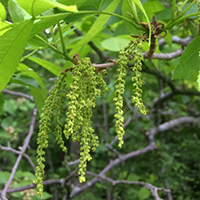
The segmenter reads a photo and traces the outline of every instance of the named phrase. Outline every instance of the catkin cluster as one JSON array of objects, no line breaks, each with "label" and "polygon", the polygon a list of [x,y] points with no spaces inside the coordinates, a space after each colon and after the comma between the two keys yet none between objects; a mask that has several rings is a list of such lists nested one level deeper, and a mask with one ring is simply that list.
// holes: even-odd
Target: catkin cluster
[{"label": "catkin cluster", "polygon": [[128,44],[129,45],[119,52],[119,59],[117,60],[118,66],[117,72],[118,72],[117,78],[115,84],[115,96],[113,100],[114,101],[116,114],[114,115],[115,119],[115,126],[119,142],[118,146],[121,148],[124,142],[123,140],[124,130],[123,123],[124,125],[123,108],[123,99],[122,95],[124,94],[125,82],[125,78],[126,78],[129,59],[129,58],[132,53],[136,56],[134,58],[135,64],[133,68],[133,72],[134,72],[132,79],[134,88],[132,98],[132,100],[138,108],[138,109],[142,114],[146,114],[146,113],[141,97],[142,90],[140,88],[142,84],[141,74],[140,72],[143,58],[139,52],[137,48],[141,48],[141,44],[140,39],[136,39],[135,41],[132,41]]},{"label": "catkin cluster", "polygon": [[134,56],[134,60],[133,58],[134,63],[134,67],[132,67],[133,74],[132,78],[133,86],[132,97],[132,101],[137,108],[139,112],[143,115],[147,114],[146,113],[145,107],[142,100],[142,90],[141,88],[143,84],[143,81],[141,75],[142,66],[142,62],[144,59],[140,52],[138,50],[142,48],[142,44],[141,40],[137,40],[139,39],[135,40],[133,44],[134,44],[136,48],[132,53]]},{"label": "catkin cluster", "polygon": [[36,178],[34,181],[35,185],[37,183],[38,193],[41,197],[43,193],[43,178],[45,165],[44,164],[45,160],[44,155],[45,157],[45,151],[44,151],[48,146],[48,134],[51,130],[51,123],[53,115],[53,112],[55,109],[56,113],[54,116],[56,124],[57,124],[54,133],[57,134],[56,140],[58,144],[59,144],[63,151],[65,151],[64,142],[62,138],[62,131],[61,124],[59,121],[60,114],[62,113],[62,104],[64,100],[63,100],[65,96],[65,90],[67,85],[65,81],[65,74],[61,75],[55,82],[54,88],[49,92],[49,95],[45,102],[45,104],[42,110],[43,112],[40,117],[40,123],[38,136],[37,141],[38,146],[37,151],[37,157]]},{"label": "catkin cluster", "polygon": [[[44,166],[45,158],[45,150],[48,146],[48,135],[51,131],[51,122],[53,117],[56,124],[56,126],[53,133],[57,135],[56,138],[57,143],[63,151],[66,151],[62,135],[63,132],[67,140],[71,136],[74,141],[78,141],[80,144],[80,153],[79,178],[80,182],[85,182],[85,173],[87,165],[87,161],[91,160],[90,150],[95,151],[95,150],[99,143],[98,138],[94,133],[94,129],[92,127],[91,116],[92,118],[92,108],[94,108],[96,104],[96,100],[97,96],[101,96],[105,95],[107,88],[105,81],[103,79],[101,74],[97,72],[94,66],[91,66],[90,58],[84,58],[77,62],[72,68],[73,72],[72,76],[73,80],[72,84],[70,86],[71,91],[67,94],[67,98],[69,99],[67,116],[65,125],[63,131],[63,127],[60,121],[60,116],[63,112],[63,107],[64,99],[66,96],[66,87],[67,85],[65,79],[66,75],[65,73],[56,80],[53,90],[51,90],[43,108],[43,112],[40,117],[40,123],[38,136],[37,141],[38,146],[37,151],[37,157],[36,178],[34,182],[37,186],[39,195],[42,196],[43,192],[43,179],[45,164]],[[105,71],[102,73],[105,74]]]},{"label": "catkin cluster", "polygon": [[85,173],[87,165],[87,161],[91,160],[90,150],[95,151],[95,150],[99,143],[98,138],[94,133],[94,129],[93,129],[91,120],[92,114],[92,108],[94,108],[96,104],[96,99],[100,94],[104,95],[106,91],[106,84],[103,79],[100,73],[96,73],[96,70],[94,66],[92,66],[89,58],[79,60],[77,65],[74,65],[73,70],[73,76],[72,74],[73,81],[70,86],[71,90],[66,97],[70,100],[68,104],[68,109],[65,128],[64,129],[64,134],[67,139],[71,136],[73,140],[79,142],[81,147],[80,148],[80,157],[79,172],[78,170],[79,176],[79,181],[84,183],[85,179]]}]

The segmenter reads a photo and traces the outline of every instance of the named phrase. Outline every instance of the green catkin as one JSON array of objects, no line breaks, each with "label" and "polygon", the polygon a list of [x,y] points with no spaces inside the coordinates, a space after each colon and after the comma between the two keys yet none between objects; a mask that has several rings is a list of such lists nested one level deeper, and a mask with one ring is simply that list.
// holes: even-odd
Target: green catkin
[{"label": "green catkin", "polygon": [[91,116],[92,118],[92,109],[96,104],[96,97],[100,95],[101,90],[97,88],[99,84],[103,92],[101,93],[105,93],[106,89],[106,85],[102,77],[98,72],[96,75],[96,70],[94,66],[91,66],[90,58],[85,58],[78,61],[78,65],[73,65],[73,72],[74,72],[72,76],[73,80],[72,84],[70,86],[71,90],[67,96],[69,100],[68,107],[68,112],[66,113],[67,117],[64,132],[64,134],[67,139],[71,136],[73,141],[78,141],[80,144],[80,161],[78,175],[79,173],[79,179],[80,183],[85,181],[85,173],[87,165],[87,161],[91,160],[90,150],[96,151],[95,150],[99,143],[98,138],[94,133],[94,129],[92,127]]},{"label": "green catkin", "polygon": [[141,88],[143,84],[143,81],[141,77],[142,63],[142,62],[144,59],[142,55],[141,54],[138,49],[141,49],[142,45],[142,42],[139,40],[134,40],[135,44],[137,47],[138,48],[131,53],[135,56],[133,60],[135,63],[134,62],[134,67],[132,67],[133,75],[132,80],[133,84],[133,88],[134,88],[132,92],[132,101],[137,107],[138,111],[143,115],[147,114],[146,113],[145,107],[142,100],[142,90]]},{"label": "green catkin", "polygon": [[63,76],[59,77],[57,81],[55,81],[55,85],[53,89],[49,92],[49,95],[46,100],[45,103],[44,107],[42,109],[43,112],[40,117],[40,123],[38,136],[37,141],[38,146],[37,151],[37,155],[36,178],[34,181],[35,184],[37,184],[38,192],[38,193],[42,198],[43,192],[43,178],[45,165],[44,164],[45,160],[44,155],[45,157],[45,153],[44,148],[45,150],[48,146],[48,134],[51,130],[51,128],[50,130],[53,112],[53,111],[56,107],[59,111],[59,108],[57,107],[61,106],[56,103],[58,103],[56,99],[57,93],[61,91],[62,86],[62,82],[64,78],[64,74]]},{"label": "green catkin", "polygon": [[117,78],[115,84],[115,96],[113,100],[114,101],[116,114],[114,115],[115,119],[115,126],[119,142],[118,146],[121,148],[124,142],[123,140],[124,130],[123,126],[124,122],[123,111],[123,99],[122,95],[124,94],[125,80],[127,73],[127,72],[129,57],[134,47],[131,40],[128,46],[123,49],[125,50],[120,51],[119,54],[119,58],[117,61],[119,66],[117,70],[118,73]]},{"label": "green catkin", "polygon": [[198,5],[197,14],[198,12],[197,17],[197,19],[195,19],[195,24],[198,31],[200,28],[200,0],[198,0],[197,7]]},{"label": "green catkin", "polygon": [[123,99],[122,95],[124,94],[125,80],[127,72],[128,64],[130,55],[134,52],[135,56],[134,61],[136,61],[136,63],[133,70],[134,72],[134,77],[131,79],[134,81],[134,85],[133,96],[132,100],[138,108],[139,111],[143,114],[147,113],[146,112],[144,108],[144,106],[141,99],[141,95],[142,91],[139,87],[142,85],[141,72],[140,74],[142,62],[141,64],[141,62],[143,58],[140,53],[136,49],[139,47],[141,47],[141,43],[139,39],[134,40],[136,41],[132,41],[128,44],[129,45],[123,49],[125,50],[120,51],[119,54],[119,58],[117,62],[119,66],[117,70],[118,74],[117,77],[115,84],[115,98],[112,100],[114,101],[116,114],[114,115],[115,119],[115,126],[119,142],[118,146],[121,148],[124,142],[123,139],[124,131],[124,127],[123,106]]},{"label": "green catkin", "polygon": [[63,108],[64,98],[66,95],[66,90],[67,84],[65,80],[66,74],[65,74],[57,81],[60,81],[59,85],[61,86],[59,87],[55,101],[55,102],[57,106],[56,110],[54,114],[54,119],[56,123],[56,127],[55,128],[54,133],[57,134],[56,140],[58,145],[60,145],[60,147],[64,153],[66,151],[66,147],[64,145],[64,141],[62,137],[62,125],[60,121],[59,120],[60,115],[63,113]]}]

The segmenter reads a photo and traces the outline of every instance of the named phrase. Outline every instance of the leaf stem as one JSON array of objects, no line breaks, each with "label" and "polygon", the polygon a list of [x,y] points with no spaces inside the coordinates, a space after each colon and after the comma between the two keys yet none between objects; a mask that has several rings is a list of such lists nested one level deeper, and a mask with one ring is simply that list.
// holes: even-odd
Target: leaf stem
[{"label": "leaf stem", "polygon": [[171,18],[171,22],[172,21],[174,20],[175,12],[175,5],[176,1],[174,0],[172,2]]},{"label": "leaf stem", "polygon": [[36,53],[40,50],[44,48],[39,48],[33,51],[27,55],[21,58],[21,63],[23,61],[32,55]]},{"label": "leaf stem", "polygon": [[[100,14],[104,14],[108,15],[115,16],[124,20],[128,22],[138,29],[145,31],[143,30],[145,30],[141,25],[137,24],[133,21],[132,21],[128,18],[124,17],[124,16],[109,12],[103,11],[80,11],[76,13],[75,13],[76,15],[81,14],[96,15]],[[60,14],[53,15],[43,16],[39,16],[35,18],[38,19],[44,19],[46,18],[55,16],[60,15],[66,16],[66,17],[70,15],[74,15],[75,14],[73,13],[67,13],[63,14],[64,13]]]},{"label": "leaf stem", "polygon": [[182,12],[180,17],[184,16],[184,15],[191,7],[195,2],[196,4],[196,1],[194,1]]},{"label": "leaf stem", "polygon": [[185,16],[181,18],[179,18],[175,20],[171,23],[169,22],[164,28],[164,30],[166,30],[170,29],[176,24],[190,17],[195,16],[200,13],[197,12],[195,13],[193,13]]},{"label": "leaf stem", "polygon": [[64,40],[62,33],[61,27],[59,22],[56,24],[58,25],[58,29],[60,37],[61,42],[64,55],[65,59],[68,60],[72,61],[73,62],[72,58],[70,57],[66,50]]}]

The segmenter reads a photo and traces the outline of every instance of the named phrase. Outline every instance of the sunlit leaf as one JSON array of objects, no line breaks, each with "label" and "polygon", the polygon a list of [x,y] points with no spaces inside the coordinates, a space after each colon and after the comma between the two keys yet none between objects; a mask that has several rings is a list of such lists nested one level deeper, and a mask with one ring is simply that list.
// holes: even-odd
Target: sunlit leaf
[{"label": "sunlit leaf", "polygon": [[117,52],[123,49],[123,47],[128,45],[129,41],[128,39],[122,38],[112,37],[114,38],[110,38],[106,39],[101,43],[102,47],[106,49],[107,50]]},{"label": "sunlit leaf", "polygon": [[5,20],[6,18],[6,11],[4,7],[0,1],[0,20]]},{"label": "sunlit leaf", "polygon": [[1,36],[0,35],[0,40],[5,42],[0,42],[0,81],[1,79],[0,86],[0,91],[5,87],[14,73],[19,63],[24,51],[25,45],[26,47],[27,40],[32,29],[33,22],[32,20],[28,20],[23,22],[22,22],[11,29],[9,30]]},{"label": "sunlit leaf", "polygon": [[25,10],[32,16],[36,16],[40,14],[45,11],[50,9],[56,7],[63,10],[73,12],[77,12],[77,9],[75,5],[70,6],[66,6],[57,2],[56,2],[52,0],[31,0],[27,1],[21,0],[16,0],[21,7]]}]

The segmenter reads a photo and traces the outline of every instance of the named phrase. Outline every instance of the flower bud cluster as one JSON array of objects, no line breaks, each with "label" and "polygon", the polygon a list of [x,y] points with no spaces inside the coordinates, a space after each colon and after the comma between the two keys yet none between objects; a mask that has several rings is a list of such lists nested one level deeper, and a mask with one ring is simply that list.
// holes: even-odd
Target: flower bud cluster
[{"label": "flower bud cluster", "polygon": [[132,40],[129,44],[129,45],[119,52],[119,59],[117,60],[118,66],[117,72],[118,72],[117,78],[115,82],[115,96],[113,100],[114,101],[116,114],[114,115],[115,119],[115,126],[119,142],[118,146],[121,148],[123,144],[123,140],[124,130],[123,126],[124,122],[123,111],[123,99],[122,95],[124,94],[125,83],[125,79],[127,74],[127,70],[128,66],[127,66],[129,59],[129,57],[132,52],[134,48],[134,47]]},{"label": "flower bud cluster", "polygon": [[[37,183],[38,193],[41,197],[43,193],[43,178],[45,165],[44,164],[45,160],[44,155],[45,157],[45,151],[44,151],[48,146],[48,134],[51,130],[51,128],[50,130],[53,112],[54,109],[60,110],[60,108],[58,104],[58,101],[60,104],[63,95],[63,91],[66,87],[64,77],[66,75],[62,75],[64,76],[59,77],[57,81],[55,81],[55,85],[53,89],[49,92],[49,96],[47,98],[45,102],[45,104],[42,110],[43,112],[40,117],[40,123],[38,136],[37,141],[38,146],[37,151],[37,157],[36,178],[34,181],[35,185]],[[58,143],[63,144],[61,141],[60,136],[58,140],[57,138]],[[57,114],[56,119],[58,123],[59,119],[58,121],[59,116]]]},{"label": "flower bud cluster", "polygon": [[57,134],[56,140],[58,145],[60,145],[60,147],[64,153],[66,151],[66,147],[65,147],[63,138],[62,137],[62,125],[59,119],[61,114],[63,113],[63,107],[64,99],[66,96],[66,90],[67,84],[65,80],[66,74],[62,74],[64,75],[58,79],[59,89],[56,96],[55,101],[56,107],[57,105],[54,115],[54,119],[56,123],[56,126],[54,130],[54,133]]},{"label": "flower bud cluster", "polygon": [[138,49],[140,49],[142,46],[142,42],[139,40],[135,40],[135,42],[137,49],[136,49],[131,53],[134,55],[134,59],[132,60],[136,63],[134,63],[134,67],[132,67],[133,75],[132,79],[133,83],[132,101],[137,107],[138,111],[143,115],[147,114],[146,113],[145,107],[142,100],[142,90],[141,88],[143,84],[143,81],[141,77],[142,63],[142,62],[144,59],[142,55],[141,54]]},{"label": "flower bud cluster", "polygon": [[141,85],[142,87],[143,82],[141,78],[141,73],[143,57],[138,50],[138,49],[142,48],[142,43],[140,39],[139,38],[134,41],[131,41],[128,46],[124,48],[124,50],[119,52],[119,58],[117,62],[119,66],[117,70],[118,73],[117,78],[115,84],[115,96],[113,100],[114,101],[116,114],[114,115],[115,119],[115,126],[118,137],[119,142],[118,146],[121,148],[123,144],[123,140],[124,130],[123,126],[124,122],[123,111],[123,99],[122,95],[124,94],[125,80],[128,66],[127,65],[129,61],[129,57],[132,53],[133,54],[135,55],[134,59],[135,63],[134,67],[132,69],[134,73],[132,78],[134,89],[133,88],[133,93],[132,100],[138,108],[138,109],[142,114],[146,114],[146,112],[141,98],[142,94]]},{"label": "flower bud cluster", "polygon": [[102,89],[102,93],[105,93],[106,89],[106,85],[102,77],[99,73],[95,74],[96,70],[94,66],[91,66],[90,58],[85,58],[78,61],[78,64],[73,66],[73,72],[74,72],[72,76],[73,80],[72,84],[70,85],[71,91],[67,95],[68,99],[70,100],[68,104],[68,109],[66,123],[64,130],[64,134],[67,139],[72,136],[73,141],[78,141],[80,144],[80,161],[78,175],[79,173],[79,181],[84,183],[85,179],[85,173],[87,165],[87,161],[91,160],[90,150],[95,151],[95,150],[99,143],[98,138],[94,133],[94,129],[92,127],[91,116],[92,118],[92,110],[96,105],[96,97],[100,95],[101,90],[97,88],[99,84]]}]

